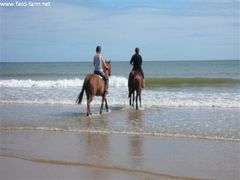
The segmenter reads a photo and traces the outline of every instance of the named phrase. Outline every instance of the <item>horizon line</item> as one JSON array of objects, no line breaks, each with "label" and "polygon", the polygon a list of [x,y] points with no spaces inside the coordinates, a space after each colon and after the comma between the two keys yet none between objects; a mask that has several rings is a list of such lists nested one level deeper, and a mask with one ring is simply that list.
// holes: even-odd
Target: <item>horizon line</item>
[{"label": "horizon line", "polygon": [[[0,61],[0,63],[74,63],[87,62],[92,62],[90,61],[84,60],[82,61],[77,60],[79,61],[72,60],[68,61],[63,60],[65,61],[58,60],[48,61],[42,60],[44,61]],[[173,62],[177,62],[192,61],[203,61],[201,62],[208,61],[240,61],[240,59],[216,59],[212,60],[208,59],[209,60],[204,60],[198,59],[200,60],[145,60],[142,62],[169,62],[169,61]],[[121,60],[113,61],[112,59],[112,62],[128,62],[128,60]]]}]

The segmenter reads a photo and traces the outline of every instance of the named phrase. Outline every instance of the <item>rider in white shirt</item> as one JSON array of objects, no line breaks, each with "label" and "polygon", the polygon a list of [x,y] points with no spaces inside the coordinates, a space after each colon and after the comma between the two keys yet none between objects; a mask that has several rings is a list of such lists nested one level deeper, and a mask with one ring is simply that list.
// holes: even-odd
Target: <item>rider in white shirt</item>
[{"label": "rider in white shirt", "polygon": [[93,59],[94,71],[94,73],[100,75],[105,81],[105,92],[108,93],[108,86],[109,80],[108,75],[103,72],[103,68],[104,68],[108,69],[108,65],[106,64],[104,59],[102,58],[101,53],[101,46],[97,46],[96,49],[96,53]]}]

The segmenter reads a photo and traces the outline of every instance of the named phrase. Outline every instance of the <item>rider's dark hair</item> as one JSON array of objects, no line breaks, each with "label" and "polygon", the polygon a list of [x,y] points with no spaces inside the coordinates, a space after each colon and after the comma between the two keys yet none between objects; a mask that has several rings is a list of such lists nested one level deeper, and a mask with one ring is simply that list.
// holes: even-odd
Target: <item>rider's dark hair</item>
[{"label": "rider's dark hair", "polygon": [[96,48],[96,52],[99,53],[101,52],[101,46],[97,46]]},{"label": "rider's dark hair", "polygon": [[136,46],[135,51],[138,55],[139,53],[139,48],[137,47]]}]

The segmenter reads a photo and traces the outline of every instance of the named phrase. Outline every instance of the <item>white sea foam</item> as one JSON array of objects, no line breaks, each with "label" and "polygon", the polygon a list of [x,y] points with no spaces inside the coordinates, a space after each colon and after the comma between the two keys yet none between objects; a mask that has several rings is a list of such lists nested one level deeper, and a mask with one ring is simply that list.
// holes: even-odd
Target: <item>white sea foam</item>
[{"label": "white sea foam", "polygon": [[[74,79],[50,80],[19,80],[15,79],[5,80],[0,80],[0,86],[1,90],[0,97],[0,103],[17,103],[40,104],[74,104],[77,96],[81,89],[83,83],[83,79],[76,78]],[[194,92],[190,90],[186,91],[182,90],[182,91],[158,89],[144,89],[142,92],[142,103],[143,107],[151,107],[155,106],[160,107],[179,107],[183,106],[184,107],[188,106],[193,107],[217,107],[240,108],[240,92],[220,92],[196,90]],[[115,76],[111,76],[110,81],[110,87],[108,97],[109,105],[115,106],[118,105],[125,106],[129,104],[128,94],[127,79],[126,77]],[[95,97],[93,103],[94,104],[98,105],[102,102],[100,98]],[[86,96],[84,95],[82,104],[86,104]]]},{"label": "white sea foam", "polygon": [[[31,80],[33,79],[21,80],[14,79],[6,80],[0,80],[0,87],[21,88],[42,87],[46,88],[50,88],[55,87],[59,88],[64,87],[62,88],[73,87],[78,87],[82,86],[84,79],[74,78],[76,79],[69,79],[51,80]],[[110,86],[117,87],[127,86],[127,79],[124,77],[112,76],[109,81],[110,85]]]},{"label": "white sea foam", "polygon": [[55,80],[30,80],[32,79],[24,80],[18,80],[14,79],[8,80],[1,80],[0,83],[0,87],[20,88],[23,87],[23,88],[40,87],[69,87],[80,86],[83,84],[83,80],[76,78],[75,79],[71,79]]},{"label": "white sea foam", "polygon": [[[181,93],[159,92],[144,91],[142,95],[142,106],[147,108],[148,107],[213,107],[236,108],[240,108],[240,98],[237,94],[234,99],[231,99],[232,94],[225,93],[219,94],[214,94],[208,95],[210,94],[199,93],[196,95],[185,93],[186,94]],[[29,95],[23,95],[18,92],[17,93],[7,98],[0,98],[0,103],[4,104],[5,103],[9,103],[13,104],[17,103],[19,104],[23,103],[30,104],[62,104],[71,105],[75,104],[75,99],[76,101],[77,94],[66,94],[62,92],[44,94],[44,92],[35,94],[33,93]],[[109,93],[108,98],[108,102],[110,106],[128,106],[129,100],[126,93]],[[95,97],[91,105],[101,105],[101,97]],[[84,105],[86,105],[86,96],[84,95],[82,103]]]}]

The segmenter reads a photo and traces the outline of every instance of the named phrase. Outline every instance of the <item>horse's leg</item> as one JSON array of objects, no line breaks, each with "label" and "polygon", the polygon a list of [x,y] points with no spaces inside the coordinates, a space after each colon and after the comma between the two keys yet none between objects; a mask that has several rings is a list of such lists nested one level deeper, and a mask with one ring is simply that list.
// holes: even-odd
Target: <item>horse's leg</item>
[{"label": "horse's leg", "polygon": [[131,107],[131,93],[129,91],[129,104]]},{"label": "horse's leg", "polygon": [[100,114],[102,114],[102,110],[104,101],[104,96],[102,96],[102,101],[100,109]]},{"label": "horse's leg", "polygon": [[107,99],[105,97],[105,102],[106,112],[108,112],[109,111],[107,101]]},{"label": "horse's leg", "polygon": [[139,92],[136,92],[136,109],[138,109],[138,102]]},{"label": "horse's leg", "polygon": [[140,107],[142,107],[141,104],[141,90],[140,88],[139,99]]},{"label": "horse's leg", "polygon": [[92,97],[91,94],[87,100],[87,116],[92,115],[91,111],[90,104],[93,99],[93,95]]},{"label": "horse's leg", "polygon": [[135,93],[135,92],[133,90],[132,96],[133,98],[132,107],[134,107]]}]

